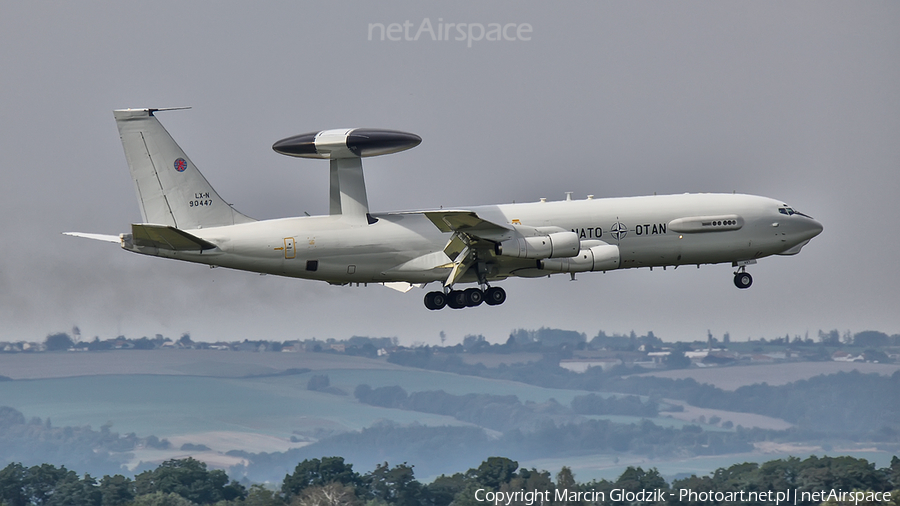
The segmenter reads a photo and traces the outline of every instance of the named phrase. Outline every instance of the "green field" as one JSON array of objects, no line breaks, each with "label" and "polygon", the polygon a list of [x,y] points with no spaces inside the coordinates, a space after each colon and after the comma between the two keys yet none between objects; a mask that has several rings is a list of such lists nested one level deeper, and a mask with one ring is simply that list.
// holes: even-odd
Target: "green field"
[{"label": "green field", "polygon": [[[586,392],[549,389],[511,382],[413,369],[340,369],[320,370],[303,374],[263,377],[235,378],[177,375],[104,375],[12,381],[3,383],[0,392],[0,404],[16,408],[29,417],[50,418],[54,426],[90,426],[96,429],[107,423],[113,423],[113,430],[122,434],[133,432],[142,437],[153,435],[164,438],[216,431],[257,433],[286,439],[319,428],[356,430],[386,419],[401,424],[417,423],[433,426],[464,424],[451,417],[371,406],[356,402],[352,394],[357,385],[365,383],[373,387],[398,385],[409,391],[443,390],[451,394],[480,393],[499,395],[515,395],[522,401],[543,402],[554,397],[559,403],[568,404],[572,398]],[[313,374],[328,374],[332,386],[347,393],[343,395],[308,391],[305,386]],[[225,451],[235,448],[216,448]]]},{"label": "green field", "polygon": [[[114,431],[163,438],[215,431],[259,433],[286,439],[320,426],[354,431],[385,419],[403,424],[416,422],[425,425],[458,425],[462,423],[450,417],[375,407],[357,403],[352,394],[358,384],[367,384],[374,387],[398,385],[408,391],[443,390],[452,394],[481,393],[497,395],[515,395],[522,401],[544,402],[552,398],[567,405],[573,397],[586,392],[548,389],[512,382],[400,367],[384,361],[330,354],[225,352],[198,350],[162,350],[158,351],[122,351],[105,353],[0,355],[0,371],[15,378],[31,378],[2,383],[0,404],[14,407],[29,417],[50,418],[55,426],[91,426],[96,429],[111,421]],[[305,386],[313,374],[327,374],[332,386],[348,394],[340,395],[308,391]],[[236,377],[240,374],[277,374],[297,368],[314,369],[306,374]],[[58,377],[68,372],[71,377]]]}]

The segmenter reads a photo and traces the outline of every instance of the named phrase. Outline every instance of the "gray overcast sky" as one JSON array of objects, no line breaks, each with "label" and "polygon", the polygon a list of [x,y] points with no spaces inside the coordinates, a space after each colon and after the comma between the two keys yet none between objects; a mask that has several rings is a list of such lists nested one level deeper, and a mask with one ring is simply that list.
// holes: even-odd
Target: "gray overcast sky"
[{"label": "gray overcast sky", "polygon": [[[452,344],[471,332],[502,342],[513,328],[550,326],[587,332],[654,332],[665,339],[704,339],[708,330],[737,339],[815,333],[820,329],[900,331],[897,219],[900,183],[900,2],[803,1],[703,2],[534,1],[410,2],[242,2],[180,1],[7,2],[0,17],[0,221],[0,340],[42,340],[48,333],[80,326],[85,338],[190,333],[197,340],[371,336],[399,336],[402,342],[436,343],[442,329]],[[502,307],[433,312],[422,307],[422,289],[403,294],[378,286],[353,288],[225,270],[130,254],[113,245],[62,236],[64,230],[119,234],[141,218],[111,111],[115,108],[193,106],[193,110],[159,113],[160,119],[224,198],[251,217],[266,218],[327,213],[327,163],[279,156],[269,148],[276,139],[319,129],[361,126],[417,132],[425,140],[415,150],[365,161],[370,207],[376,211],[563,199],[567,190],[579,198],[691,192],[741,192],[776,197],[822,221],[826,230],[797,256],[765,259],[750,269],[756,280],[751,290],[735,290],[729,265],[614,272],[504,282],[510,298]],[[528,23],[530,41],[434,41],[427,32],[414,41],[369,40],[369,24],[412,23],[412,36],[426,18],[432,23]]]}]

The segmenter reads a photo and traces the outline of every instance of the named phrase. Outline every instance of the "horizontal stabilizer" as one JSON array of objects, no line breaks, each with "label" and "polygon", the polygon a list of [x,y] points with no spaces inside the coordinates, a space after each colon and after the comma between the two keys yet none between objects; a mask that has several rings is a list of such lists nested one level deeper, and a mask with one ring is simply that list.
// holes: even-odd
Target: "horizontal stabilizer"
[{"label": "horizontal stabilizer", "polygon": [[132,224],[132,240],[135,246],[144,247],[153,247],[177,251],[191,251],[215,249],[216,245],[181,230],[170,226],[147,224]]},{"label": "horizontal stabilizer", "polygon": [[80,237],[89,239],[102,241],[116,243],[121,243],[121,238],[117,235],[100,234],[90,233],[70,232],[66,232],[62,234],[75,237]]}]

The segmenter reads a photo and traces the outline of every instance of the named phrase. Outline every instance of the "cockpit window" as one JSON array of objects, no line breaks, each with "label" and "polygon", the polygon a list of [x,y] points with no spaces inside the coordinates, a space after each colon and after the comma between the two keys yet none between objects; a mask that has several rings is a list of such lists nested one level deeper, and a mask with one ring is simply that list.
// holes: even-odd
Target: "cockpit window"
[{"label": "cockpit window", "polygon": [[786,206],[783,206],[778,209],[779,213],[790,216],[796,214],[811,219],[811,217],[805,214],[798,211],[796,211],[790,207]]}]

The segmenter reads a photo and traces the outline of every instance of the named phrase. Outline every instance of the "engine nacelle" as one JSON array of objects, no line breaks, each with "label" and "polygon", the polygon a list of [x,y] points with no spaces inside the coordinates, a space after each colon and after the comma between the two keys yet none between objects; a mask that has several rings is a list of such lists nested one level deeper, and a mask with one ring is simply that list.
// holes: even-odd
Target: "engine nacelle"
[{"label": "engine nacelle", "polygon": [[540,260],[540,268],[548,271],[564,273],[572,273],[594,271],[605,271],[618,269],[620,265],[620,260],[619,247],[616,245],[603,244],[581,250],[578,255],[570,258],[547,260]]},{"label": "engine nacelle", "polygon": [[578,254],[580,247],[580,240],[576,233],[569,231],[555,232],[545,235],[525,237],[520,237],[503,241],[496,246],[495,251],[498,255],[521,258],[536,259],[571,257]]}]

